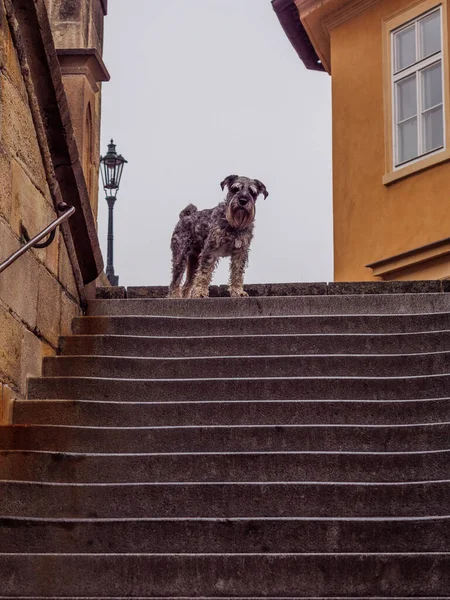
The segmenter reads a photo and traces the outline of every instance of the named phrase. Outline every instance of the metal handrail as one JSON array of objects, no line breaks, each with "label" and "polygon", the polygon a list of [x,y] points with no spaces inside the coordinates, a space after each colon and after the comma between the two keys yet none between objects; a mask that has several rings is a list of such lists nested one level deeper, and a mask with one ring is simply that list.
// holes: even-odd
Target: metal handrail
[{"label": "metal handrail", "polygon": [[58,212],[63,214],[40,233],[33,238],[13,254],[6,260],[0,264],[0,273],[1,273],[12,264],[26,252],[33,247],[34,247],[44,238],[55,231],[57,227],[69,219],[75,212],[75,207],[70,207],[62,201],[58,206]]}]

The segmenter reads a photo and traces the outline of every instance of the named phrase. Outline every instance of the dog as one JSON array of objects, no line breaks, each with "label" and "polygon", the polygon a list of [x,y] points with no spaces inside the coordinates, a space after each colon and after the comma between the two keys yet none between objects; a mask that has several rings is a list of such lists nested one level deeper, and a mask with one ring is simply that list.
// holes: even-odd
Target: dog
[{"label": "dog", "polygon": [[[248,297],[243,288],[244,273],[248,262],[250,244],[253,236],[257,197],[262,193],[266,199],[269,194],[264,184],[258,180],[231,174],[220,183],[222,190],[227,186],[228,192],[225,200],[213,209],[197,210],[196,206],[190,204],[181,212],[171,240],[172,260],[172,279],[169,289],[169,298],[201,298],[208,297],[211,280],[220,257],[231,257],[230,268],[229,292],[231,297]],[[184,286],[180,285],[186,271]]]}]

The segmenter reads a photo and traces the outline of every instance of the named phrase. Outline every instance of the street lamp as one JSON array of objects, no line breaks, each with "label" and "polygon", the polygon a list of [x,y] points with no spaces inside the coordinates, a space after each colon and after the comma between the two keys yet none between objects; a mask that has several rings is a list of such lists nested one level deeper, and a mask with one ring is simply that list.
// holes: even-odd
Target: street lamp
[{"label": "street lamp", "polygon": [[119,188],[123,170],[124,164],[128,162],[122,156],[117,154],[116,147],[112,139],[108,147],[108,151],[106,155],[100,158],[102,179],[109,210],[108,218],[107,255],[107,263],[106,274],[112,286],[117,286],[119,282],[119,277],[114,274],[113,257],[114,251],[113,246],[114,242],[113,225],[113,210]]}]

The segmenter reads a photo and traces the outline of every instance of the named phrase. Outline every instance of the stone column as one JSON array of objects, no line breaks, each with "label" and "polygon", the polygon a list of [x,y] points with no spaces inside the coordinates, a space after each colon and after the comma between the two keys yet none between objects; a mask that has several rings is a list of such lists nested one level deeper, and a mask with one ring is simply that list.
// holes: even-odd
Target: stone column
[{"label": "stone column", "polygon": [[101,84],[110,78],[102,59],[104,18],[107,13],[107,0],[46,0],[53,35],[59,59],[76,139],[89,192],[92,209],[96,220],[98,209],[98,186],[100,146],[101,96]]}]

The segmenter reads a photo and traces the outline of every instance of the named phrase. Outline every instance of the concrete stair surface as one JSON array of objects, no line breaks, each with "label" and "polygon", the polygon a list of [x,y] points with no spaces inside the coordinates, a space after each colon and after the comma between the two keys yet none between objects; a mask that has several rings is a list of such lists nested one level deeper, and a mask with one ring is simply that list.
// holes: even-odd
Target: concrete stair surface
[{"label": "concrete stair surface", "polygon": [[[362,286],[363,293],[346,295],[345,290],[358,291],[358,284],[310,284],[248,288],[253,297],[242,299],[167,300],[158,287],[102,290],[84,317],[73,320],[73,334],[61,339],[58,357],[44,359],[42,378],[29,379],[27,399],[14,402],[13,424],[0,429],[0,600],[25,599],[218,598],[407,600],[450,599],[450,288],[419,284],[405,288],[419,293],[391,293],[403,287]],[[429,286],[436,293],[421,293]]]}]

